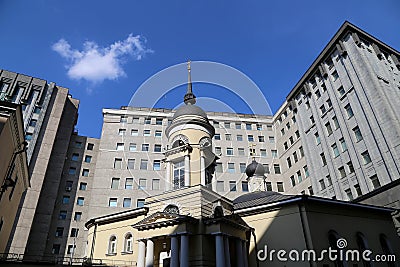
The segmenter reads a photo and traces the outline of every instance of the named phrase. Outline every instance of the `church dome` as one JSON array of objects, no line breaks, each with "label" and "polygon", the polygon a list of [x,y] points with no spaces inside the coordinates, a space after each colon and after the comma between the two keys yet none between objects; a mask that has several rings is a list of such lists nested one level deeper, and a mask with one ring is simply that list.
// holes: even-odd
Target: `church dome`
[{"label": "church dome", "polygon": [[251,177],[255,175],[256,176],[264,176],[265,172],[265,169],[263,165],[259,163],[254,160],[246,167],[246,168],[245,172],[247,176],[247,177]]},{"label": "church dome", "polygon": [[208,119],[205,111],[198,106],[197,105],[189,104],[187,105],[183,105],[177,109],[172,119],[173,120],[181,116],[190,115],[200,116],[201,117],[205,119]]}]

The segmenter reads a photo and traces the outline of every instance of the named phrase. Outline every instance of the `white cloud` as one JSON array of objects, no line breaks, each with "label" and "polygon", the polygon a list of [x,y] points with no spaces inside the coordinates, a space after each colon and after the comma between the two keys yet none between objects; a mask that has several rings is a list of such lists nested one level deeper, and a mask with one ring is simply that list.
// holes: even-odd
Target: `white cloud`
[{"label": "white cloud", "polygon": [[67,73],[70,78],[78,80],[83,79],[95,83],[100,83],[106,79],[113,80],[126,75],[122,67],[123,64],[130,59],[139,60],[148,53],[154,52],[152,50],[145,48],[145,41],[140,35],[134,36],[131,34],[124,40],[118,41],[107,47],[99,47],[95,42],[87,41],[83,44],[83,50],[81,51],[71,48],[71,45],[65,39],[61,39],[56,43],[52,45],[52,49],[69,61],[67,68]]}]

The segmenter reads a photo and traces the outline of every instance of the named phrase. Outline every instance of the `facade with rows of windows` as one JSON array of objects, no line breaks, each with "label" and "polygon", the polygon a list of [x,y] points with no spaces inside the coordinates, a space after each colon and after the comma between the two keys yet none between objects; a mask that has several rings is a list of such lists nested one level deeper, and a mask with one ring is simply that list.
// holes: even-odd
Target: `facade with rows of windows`
[{"label": "facade with rows of windows", "polygon": [[[400,98],[399,60],[400,56],[397,51],[349,23],[345,23],[328,44],[289,94],[278,111],[270,116],[216,112],[207,112],[207,117],[214,130],[211,151],[216,156],[215,165],[209,173],[199,174],[200,180],[204,179],[212,190],[229,201],[249,192],[251,187],[245,173],[246,167],[254,157],[265,169],[265,190],[286,194],[314,195],[332,199],[361,202],[396,208],[400,208],[399,171],[400,144],[399,112],[396,108]],[[49,158],[52,150],[46,151],[35,144],[39,138],[48,138],[60,148],[60,157],[52,163],[57,173],[51,174],[58,179],[55,183],[44,182],[50,173],[34,170],[43,166],[30,164],[33,186],[28,190],[27,200],[21,207],[31,206],[35,209],[26,210],[25,221],[15,222],[16,233],[9,243],[9,252],[37,255],[43,259],[55,255],[80,258],[87,257],[91,249],[87,240],[89,230],[84,225],[89,219],[145,207],[145,200],[152,196],[159,195],[170,189],[178,189],[185,186],[188,168],[183,156],[181,161],[175,162],[166,160],[173,144],[165,134],[174,117],[176,110],[133,107],[123,107],[119,109],[103,109],[103,127],[100,139],[89,138],[73,134],[73,127],[76,121],[77,101],[68,96],[65,89],[35,78],[2,71],[2,96],[6,95],[11,100],[23,104],[26,138],[31,144],[28,149],[28,161],[40,152],[43,158]],[[70,107],[72,111],[65,116],[69,121],[55,129],[43,125],[62,124],[54,118],[52,107],[58,102]],[[62,133],[69,137],[55,141],[53,137]],[[183,145],[187,140],[177,137],[177,144]],[[44,204],[50,197],[52,201],[51,208]],[[31,88],[29,94],[24,88]],[[390,192],[390,196],[385,196],[385,192]]]}]

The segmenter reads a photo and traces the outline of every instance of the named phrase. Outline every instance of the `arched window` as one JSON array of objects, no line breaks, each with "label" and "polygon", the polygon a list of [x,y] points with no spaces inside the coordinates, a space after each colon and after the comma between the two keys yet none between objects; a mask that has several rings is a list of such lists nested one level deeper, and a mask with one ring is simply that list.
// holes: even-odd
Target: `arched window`
[{"label": "arched window", "polygon": [[115,237],[114,235],[110,237],[109,241],[108,250],[108,254],[116,254],[117,246],[117,240],[116,235]]},{"label": "arched window", "polygon": [[[340,238],[340,237],[336,231],[332,230],[331,229],[328,233],[328,238],[330,246],[332,249],[339,250],[338,246],[337,245],[338,241]],[[344,262],[339,259],[339,251],[337,254],[337,258],[334,262],[335,267],[344,267]]]},{"label": "arched window", "polygon": [[127,252],[132,252],[133,237],[131,233],[127,233],[125,236],[124,245],[124,251]]},{"label": "arched window", "polygon": [[[384,234],[380,234],[379,239],[380,239],[380,243],[383,251],[383,254],[387,256],[390,255],[395,255],[395,254],[391,245],[386,235]],[[396,262],[389,262],[388,260],[387,264],[389,267],[393,267],[398,266],[394,263]]]},{"label": "arched window", "polygon": [[175,214],[179,215],[179,209],[176,205],[170,204],[166,207],[165,206],[164,212],[168,213]]},{"label": "arched window", "polygon": [[[359,251],[361,253],[369,248],[367,241],[363,233],[359,232],[357,232],[356,237],[356,239]],[[363,266],[367,267],[371,267],[372,266],[370,262],[366,261],[363,259],[362,258],[363,264]]]},{"label": "arched window", "polygon": [[222,206],[216,206],[214,210],[214,218],[219,218],[224,216],[223,210]]},{"label": "arched window", "polygon": [[180,162],[173,163],[173,188],[176,189],[183,188],[185,185],[185,166],[184,161],[180,161]]}]

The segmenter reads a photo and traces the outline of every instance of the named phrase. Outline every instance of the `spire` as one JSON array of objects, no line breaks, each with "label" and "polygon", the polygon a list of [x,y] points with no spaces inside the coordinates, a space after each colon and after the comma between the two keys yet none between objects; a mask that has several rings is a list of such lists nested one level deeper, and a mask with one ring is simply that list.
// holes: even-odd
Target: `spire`
[{"label": "spire", "polygon": [[192,105],[196,103],[196,98],[192,91],[191,71],[191,68],[190,63],[191,63],[190,59],[187,63],[188,77],[188,84],[187,91],[184,97],[184,103],[187,105]]}]

